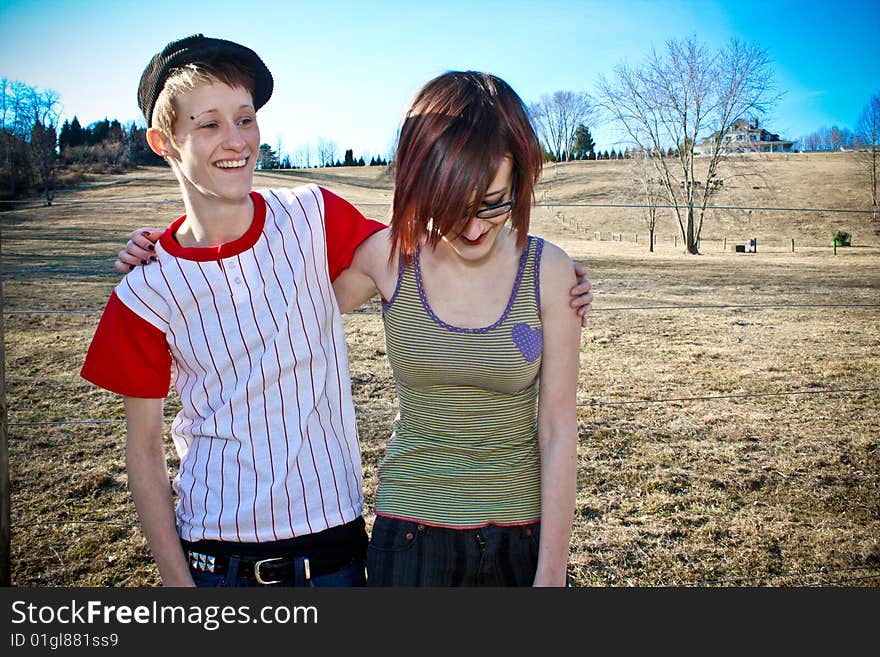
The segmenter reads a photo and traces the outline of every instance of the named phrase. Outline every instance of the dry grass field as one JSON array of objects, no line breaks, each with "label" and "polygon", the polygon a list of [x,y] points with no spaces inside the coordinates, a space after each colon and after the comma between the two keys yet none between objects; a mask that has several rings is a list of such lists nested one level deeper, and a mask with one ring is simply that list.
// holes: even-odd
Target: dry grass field
[{"label": "dry grass field", "polygon": [[[644,222],[639,209],[561,207],[569,203],[632,203],[629,162],[589,162],[547,167],[537,199],[557,206],[535,208],[532,231],[555,242],[588,266],[596,297],[589,327],[583,331],[579,393],[579,484],[570,571],[579,586],[880,586],[880,224],[865,214],[712,210],[703,229],[703,256],[684,256],[668,211],[661,211],[656,252],[648,253]],[[78,371],[105,300],[118,278],[111,264],[129,228],[165,224],[181,210],[169,172],[145,168],[121,176],[108,176],[61,194],[53,207],[23,206],[1,213],[12,518],[13,584],[21,586],[145,586],[159,583],[126,486],[121,400],[79,379]],[[867,195],[851,154],[743,158],[732,163],[716,205],[798,208],[865,208]],[[396,407],[377,303],[345,318],[362,445],[368,526],[376,483],[376,470]],[[257,186],[288,186],[314,180],[349,198],[371,217],[386,218],[392,189],[388,175],[371,168],[258,174]],[[838,228],[853,232],[853,246],[832,251],[828,240]],[[757,238],[759,253],[733,253],[732,243]],[[169,465],[177,467],[169,444]]]}]

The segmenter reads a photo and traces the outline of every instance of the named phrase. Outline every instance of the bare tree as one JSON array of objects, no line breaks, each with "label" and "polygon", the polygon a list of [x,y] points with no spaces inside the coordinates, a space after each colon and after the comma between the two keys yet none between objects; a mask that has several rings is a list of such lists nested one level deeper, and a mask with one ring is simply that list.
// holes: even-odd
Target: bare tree
[{"label": "bare tree", "polygon": [[27,191],[37,178],[42,185],[48,202],[54,197],[54,175],[57,157],[57,125],[60,113],[59,94],[50,90],[43,91],[18,81],[3,80],[0,84],[2,95],[0,103],[0,141],[2,141],[3,159],[0,171],[7,193],[13,197],[17,195],[19,183],[23,182],[23,190]]},{"label": "bare tree", "polygon": [[633,157],[633,185],[634,195],[637,201],[642,201],[644,205],[644,218],[649,235],[649,251],[654,252],[655,235],[658,207],[667,203],[667,196],[663,182],[657,173],[647,154],[642,152],[636,152]]},{"label": "bare tree", "polygon": [[[278,136],[276,143],[276,152],[278,160],[278,168],[285,168],[282,163],[285,161],[285,156],[283,152],[283,142],[281,136]],[[289,163],[289,156],[286,161]]]},{"label": "bare tree", "polygon": [[57,160],[57,127],[60,114],[60,97],[57,92],[50,90],[41,91],[36,88],[31,88],[28,97],[27,108],[28,122],[30,126],[30,148],[36,171],[38,172],[47,204],[51,205],[55,195],[55,172]]},{"label": "bare tree", "polygon": [[548,150],[557,162],[570,159],[578,125],[591,125],[594,112],[592,98],[586,92],[557,91],[551,95],[543,95],[539,102],[532,104],[529,109],[539,134]]},{"label": "bare tree", "polygon": [[3,98],[2,105],[2,129],[0,133],[3,143],[3,177],[7,186],[8,193],[13,197],[17,196],[19,183],[24,178],[25,188],[29,186],[30,165],[28,161],[27,142],[29,126],[27,120],[27,105],[31,89],[21,81],[4,79],[2,83]]},{"label": "bare tree", "polygon": [[[647,154],[665,189],[669,202],[674,208],[688,253],[697,254],[705,209],[710,199],[720,186],[718,171],[723,155],[723,139],[734,121],[763,114],[777,98],[773,90],[772,69],[765,49],[733,39],[722,49],[713,51],[692,37],[684,41],[668,40],[664,54],[653,50],[642,66],[634,68],[623,63],[618,66],[612,80],[600,76],[599,83],[602,109],[622,126],[635,146]],[[700,146],[702,160],[698,164],[696,151],[698,136],[712,131]]]},{"label": "bare tree", "polygon": [[333,141],[322,137],[318,137],[317,144],[318,156],[321,167],[331,166],[335,163],[338,157],[338,149],[337,144]]},{"label": "bare tree", "polygon": [[877,217],[878,203],[878,160],[880,160],[880,93],[874,93],[863,110],[858,121],[856,130],[858,138],[863,148],[865,148],[863,161],[868,175],[872,204],[875,211],[874,216]]},{"label": "bare tree", "polygon": [[297,147],[293,153],[292,161],[294,168],[311,168],[311,145],[308,143],[303,143]]}]

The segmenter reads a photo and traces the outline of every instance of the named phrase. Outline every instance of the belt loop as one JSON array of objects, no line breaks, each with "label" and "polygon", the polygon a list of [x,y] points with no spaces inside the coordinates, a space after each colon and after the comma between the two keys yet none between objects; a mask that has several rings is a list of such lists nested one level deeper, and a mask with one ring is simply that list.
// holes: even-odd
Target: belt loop
[{"label": "belt loop", "polygon": [[226,578],[226,586],[231,587],[235,587],[239,569],[240,559],[238,556],[230,556],[227,569]]},{"label": "belt loop", "polygon": [[300,587],[309,585],[311,577],[309,559],[302,557],[296,557],[294,560],[294,586]]}]

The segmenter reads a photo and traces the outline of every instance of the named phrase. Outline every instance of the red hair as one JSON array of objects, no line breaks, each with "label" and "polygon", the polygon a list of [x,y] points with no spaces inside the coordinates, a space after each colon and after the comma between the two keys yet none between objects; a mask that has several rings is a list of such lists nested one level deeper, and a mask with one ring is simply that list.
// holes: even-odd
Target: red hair
[{"label": "red hair", "polygon": [[511,224],[518,232],[517,244],[521,248],[525,244],[534,189],[541,172],[542,162],[541,148],[524,103],[506,82],[490,74],[471,71],[462,72],[452,71],[431,80],[416,95],[401,126],[394,162],[395,188],[391,224],[391,240],[407,260],[413,255],[423,235],[427,234],[429,245],[435,245],[443,235],[453,232],[474,216],[504,157],[512,158],[516,200],[511,211]]}]

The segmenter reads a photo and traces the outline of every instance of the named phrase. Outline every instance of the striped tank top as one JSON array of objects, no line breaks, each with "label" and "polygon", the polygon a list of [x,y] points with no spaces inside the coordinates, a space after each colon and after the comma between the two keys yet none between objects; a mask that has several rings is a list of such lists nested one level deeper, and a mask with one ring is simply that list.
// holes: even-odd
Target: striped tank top
[{"label": "striped tank top", "polygon": [[543,240],[529,235],[506,308],[496,322],[484,328],[461,328],[447,324],[435,315],[425,296],[418,251],[410,268],[401,265],[396,291],[383,308],[387,353],[395,377],[400,413],[379,469],[379,484],[376,502],[376,514],[448,527],[463,528],[531,523],[540,518],[540,461],[537,437],[537,381],[541,363],[542,335],[540,314],[539,271]]}]

